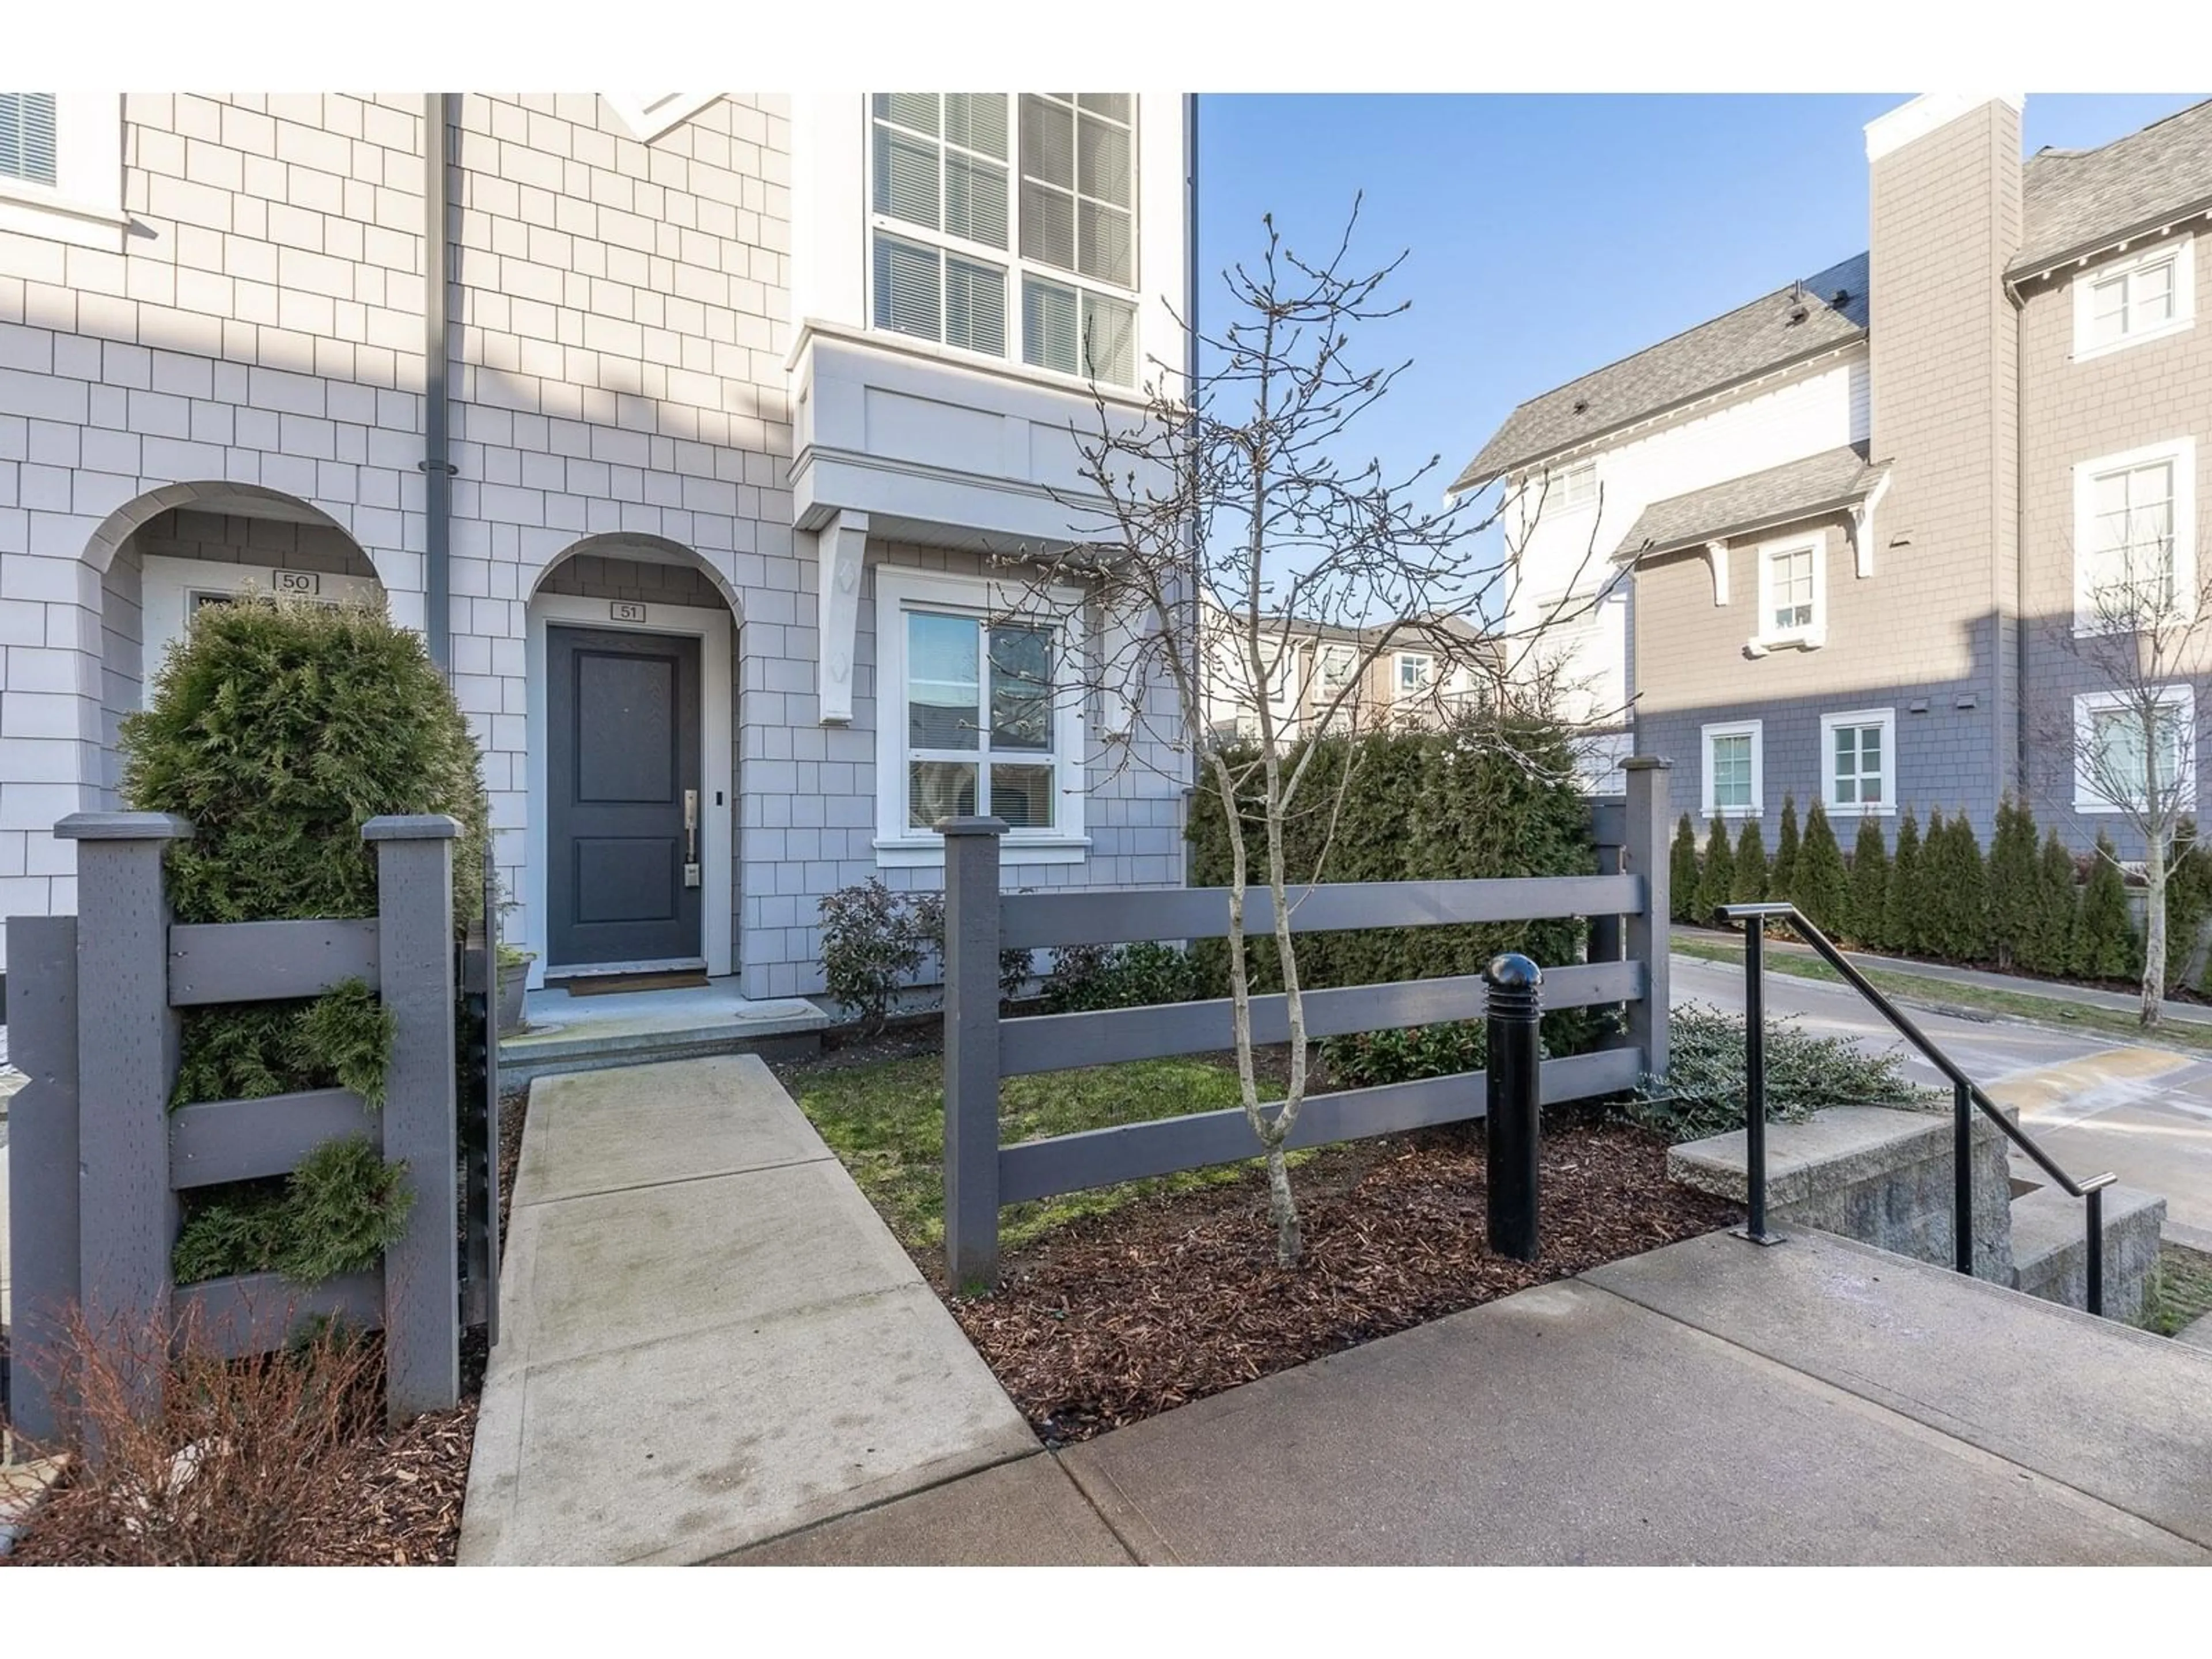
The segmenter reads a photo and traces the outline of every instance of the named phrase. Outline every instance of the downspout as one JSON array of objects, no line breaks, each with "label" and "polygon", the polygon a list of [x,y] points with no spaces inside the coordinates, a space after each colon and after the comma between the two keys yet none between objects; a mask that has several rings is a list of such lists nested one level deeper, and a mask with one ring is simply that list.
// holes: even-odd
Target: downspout
[{"label": "downspout", "polygon": [[[1187,392],[1195,399],[1199,367],[1199,259],[1198,94],[1184,94],[1185,222],[1185,288],[1183,317],[1187,356],[1185,368]],[[1200,688],[1204,685],[1201,641],[1201,562],[1197,515],[1194,514],[1189,530],[1188,633],[1191,652],[1191,685]],[[1199,758],[1195,744],[1185,761],[1189,771],[1183,789],[1183,829],[1188,836],[1199,777]]]},{"label": "downspout", "polygon": [[451,481],[455,471],[449,459],[449,404],[448,401],[450,278],[448,137],[454,112],[452,94],[428,94],[424,100],[424,289],[423,318],[424,458],[419,465],[425,476],[425,635],[432,661],[442,672],[451,670],[450,579]]},{"label": "downspout", "polygon": [[2013,310],[2015,362],[2015,473],[2011,508],[2015,522],[2014,571],[2014,775],[2009,782],[2018,803],[2026,806],[2029,796],[2030,746],[2033,723],[2030,717],[2028,658],[2033,628],[2027,606],[2029,555],[2025,507],[2027,492],[2025,303],[2014,278],[2002,278],[2002,289]]}]

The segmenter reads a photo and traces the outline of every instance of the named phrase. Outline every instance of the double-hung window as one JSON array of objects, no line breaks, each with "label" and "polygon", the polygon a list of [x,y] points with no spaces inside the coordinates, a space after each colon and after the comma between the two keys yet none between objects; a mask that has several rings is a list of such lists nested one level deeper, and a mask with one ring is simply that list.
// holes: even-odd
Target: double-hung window
[{"label": "double-hung window", "polygon": [[1757,816],[1762,797],[1762,721],[1751,720],[1710,724],[1701,728],[1704,758],[1703,810],[1706,817]]},{"label": "double-hung window", "polygon": [[57,95],[52,93],[0,93],[0,178],[52,188],[58,178]]},{"label": "double-hung window", "polygon": [[1560,512],[1577,510],[1594,503],[1597,495],[1595,461],[1586,461],[1553,473],[1550,477],[1545,507]]},{"label": "double-hung window", "polygon": [[2194,808],[2194,690],[2185,684],[2130,694],[2087,693],[2075,698],[2075,807],[2084,812]]},{"label": "double-hung window", "polygon": [[2076,627],[2082,631],[2131,630],[2153,626],[2192,609],[2194,599],[2193,517],[2193,440],[2184,440],[2087,464],[2076,470]]},{"label": "double-hung window", "polygon": [[1894,710],[1885,708],[1823,715],[1822,723],[1824,798],[1831,813],[1887,814],[1894,811]]},{"label": "double-hung window", "polygon": [[1762,553],[1761,627],[1767,637],[1780,639],[1802,636],[1814,629],[1817,623],[1819,597],[1816,544],[1808,541],[1770,547]]},{"label": "double-hung window", "polygon": [[870,102],[872,325],[1108,385],[1133,386],[1137,378],[1136,100],[1133,94],[874,94]]},{"label": "double-hung window", "polygon": [[2185,330],[2193,322],[2193,237],[2184,236],[2082,272],[2073,278],[2075,299],[2075,357],[2083,359]]},{"label": "double-hung window", "polygon": [[1079,762],[1081,722],[1063,682],[1069,622],[1059,614],[1006,614],[989,607],[1007,596],[981,582],[887,567],[878,570],[878,848],[939,853],[935,827],[943,817],[988,816],[1008,823],[1010,848],[1026,842],[1078,848],[1082,831]]},{"label": "double-hung window", "polygon": [[1433,659],[1425,653],[1400,653],[1395,659],[1395,689],[1398,698],[1409,699],[1421,696],[1430,690],[1433,677]]}]

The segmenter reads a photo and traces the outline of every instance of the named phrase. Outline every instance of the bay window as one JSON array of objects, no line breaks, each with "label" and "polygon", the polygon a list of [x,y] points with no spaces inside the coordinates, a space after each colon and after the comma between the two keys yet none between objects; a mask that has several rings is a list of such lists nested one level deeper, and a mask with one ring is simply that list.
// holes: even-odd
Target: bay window
[{"label": "bay window", "polygon": [[875,94],[870,100],[872,325],[988,356],[1112,385],[1133,386],[1137,379],[1134,95],[1127,94]]}]

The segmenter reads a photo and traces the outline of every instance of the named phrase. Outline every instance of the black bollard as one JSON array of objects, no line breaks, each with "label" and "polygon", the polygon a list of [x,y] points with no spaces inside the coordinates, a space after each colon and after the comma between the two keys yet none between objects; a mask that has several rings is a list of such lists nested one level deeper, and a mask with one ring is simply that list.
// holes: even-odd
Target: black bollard
[{"label": "black bollard", "polygon": [[1525,956],[1509,952],[1493,958],[1485,972],[1488,988],[1486,1113],[1486,1121],[1488,1240],[1491,1250],[1522,1261],[1534,1261],[1538,1255],[1540,1060],[1539,1037],[1540,969]]}]

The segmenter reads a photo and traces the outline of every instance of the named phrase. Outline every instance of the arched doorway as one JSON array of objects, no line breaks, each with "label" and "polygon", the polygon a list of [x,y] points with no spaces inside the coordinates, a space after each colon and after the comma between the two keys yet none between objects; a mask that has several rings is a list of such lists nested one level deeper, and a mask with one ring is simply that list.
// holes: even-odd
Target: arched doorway
[{"label": "arched doorway", "polygon": [[538,576],[526,608],[526,866],[515,887],[522,915],[509,921],[508,937],[535,952],[532,982],[680,969],[721,975],[736,971],[737,872],[736,643],[741,611],[728,579],[694,550],[658,537],[613,534],[589,537],[564,550]]},{"label": "arched doorway", "polygon": [[207,483],[172,485],[139,498],[111,515],[88,544],[85,557],[100,573],[100,654],[101,773],[86,781],[100,805],[115,806],[120,772],[119,730],[123,717],[143,708],[168,648],[185,637],[193,614],[208,605],[230,602],[242,593],[282,594],[325,603],[384,603],[386,592],[368,554],[333,518],[300,499],[257,486]]}]

